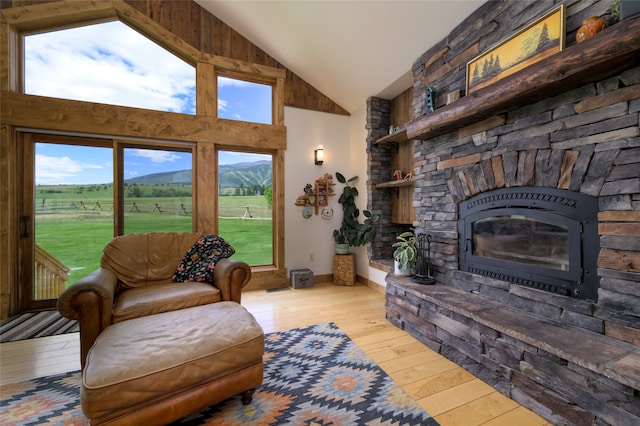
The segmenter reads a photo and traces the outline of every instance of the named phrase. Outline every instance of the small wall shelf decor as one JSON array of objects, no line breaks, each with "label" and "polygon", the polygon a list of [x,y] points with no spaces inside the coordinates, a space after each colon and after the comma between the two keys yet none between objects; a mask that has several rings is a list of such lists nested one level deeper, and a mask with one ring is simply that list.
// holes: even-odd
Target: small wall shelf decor
[{"label": "small wall shelf decor", "polygon": [[[396,170],[393,177],[393,180],[374,185],[376,189],[390,188],[407,187],[413,186],[414,177],[412,171],[403,176],[401,171]],[[392,133],[377,140],[373,143],[381,145],[385,144],[398,146],[399,144],[408,143],[406,128],[403,128],[402,130]]]},{"label": "small wall shelf decor", "polygon": [[381,183],[376,185],[375,186],[376,189],[391,188],[404,187],[408,187],[413,186],[414,178],[412,177],[409,178]]},{"label": "small wall shelf decor", "polygon": [[[318,215],[321,209],[329,205],[329,197],[330,197],[335,195],[333,187],[335,185],[332,175],[325,173],[324,175],[316,179],[313,185],[307,183],[303,190],[305,193],[297,197],[295,204],[297,206],[305,207],[309,206],[313,208],[315,215]],[[325,216],[329,216],[327,212]],[[332,215],[332,208],[331,211],[331,215],[329,219]]]}]

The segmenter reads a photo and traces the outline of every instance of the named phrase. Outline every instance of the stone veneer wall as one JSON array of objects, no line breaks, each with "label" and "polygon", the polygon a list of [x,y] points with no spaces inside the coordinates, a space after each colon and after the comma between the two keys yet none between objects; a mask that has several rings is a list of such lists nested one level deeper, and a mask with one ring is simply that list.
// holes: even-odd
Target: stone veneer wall
[{"label": "stone veneer wall", "polygon": [[373,213],[379,215],[380,219],[377,225],[377,233],[375,238],[368,246],[369,260],[391,259],[393,251],[392,245],[396,240],[396,236],[405,230],[408,226],[391,223],[392,205],[392,197],[396,193],[390,190],[373,190],[375,184],[388,181],[392,173],[390,145],[375,145],[375,141],[389,134],[390,118],[390,100],[372,97],[367,100],[367,121],[366,126],[367,130],[368,176],[367,186],[368,190],[368,209]]},{"label": "stone veneer wall", "polygon": [[[414,225],[417,231],[432,235],[436,286],[422,288],[391,276],[387,279],[387,307],[389,320],[489,382],[499,390],[553,422],[561,424],[640,424],[640,223],[640,70],[637,57],[628,71],[532,104],[522,99],[522,107],[427,141],[414,141]],[[599,242],[598,273],[601,278],[597,302],[576,300],[464,272],[458,270],[457,204],[473,195],[496,188],[519,186],[555,187],[599,197]],[[486,3],[441,42],[428,51],[414,64],[414,116],[422,115],[424,86],[431,85],[438,90],[437,106],[441,107],[448,92],[464,89],[465,64],[487,48],[552,7],[555,2],[505,1]],[[610,1],[567,1],[567,44],[571,44],[581,20],[591,15],[606,15]]]}]

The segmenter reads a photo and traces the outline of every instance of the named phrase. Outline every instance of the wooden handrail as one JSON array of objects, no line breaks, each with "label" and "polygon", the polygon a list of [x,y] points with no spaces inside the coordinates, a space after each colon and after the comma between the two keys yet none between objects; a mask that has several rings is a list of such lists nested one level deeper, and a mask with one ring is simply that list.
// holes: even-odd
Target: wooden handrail
[{"label": "wooden handrail", "polygon": [[60,261],[38,245],[36,243],[35,258],[35,273],[34,300],[56,299],[64,290],[70,269]]}]

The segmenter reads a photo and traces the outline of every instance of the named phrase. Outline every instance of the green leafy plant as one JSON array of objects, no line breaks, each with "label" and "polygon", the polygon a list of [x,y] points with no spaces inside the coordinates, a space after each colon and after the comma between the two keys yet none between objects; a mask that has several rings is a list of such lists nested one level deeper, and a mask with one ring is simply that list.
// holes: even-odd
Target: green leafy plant
[{"label": "green leafy plant", "polygon": [[620,18],[620,4],[622,0],[613,0],[612,3],[611,12],[614,17],[619,20]]},{"label": "green leafy plant", "polygon": [[379,220],[379,215],[374,215],[368,210],[361,211],[365,218],[363,222],[359,221],[360,212],[355,202],[355,198],[358,194],[358,189],[351,184],[359,178],[355,176],[347,180],[341,173],[336,172],[336,178],[340,183],[345,184],[343,191],[338,200],[342,206],[343,212],[343,217],[341,227],[333,231],[333,235],[334,239],[337,244],[349,244],[349,246],[355,247],[364,245],[372,240],[376,234],[376,230],[372,225]]},{"label": "green leafy plant", "polygon": [[406,231],[396,237],[398,241],[393,244],[395,250],[393,254],[394,259],[402,270],[411,270],[416,266],[417,260],[417,252],[418,240],[416,234],[412,231]]}]

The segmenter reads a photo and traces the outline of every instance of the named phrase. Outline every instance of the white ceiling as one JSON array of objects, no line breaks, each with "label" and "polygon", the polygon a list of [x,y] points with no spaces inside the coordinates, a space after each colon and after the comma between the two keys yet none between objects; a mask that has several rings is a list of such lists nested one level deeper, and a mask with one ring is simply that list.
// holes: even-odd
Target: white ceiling
[{"label": "white ceiling", "polygon": [[352,112],[363,106],[370,95],[390,99],[412,86],[412,64],[427,50],[445,37],[459,24],[482,4],[483,0],[241,0],[194,0],[199,4],[346,110]]}]

